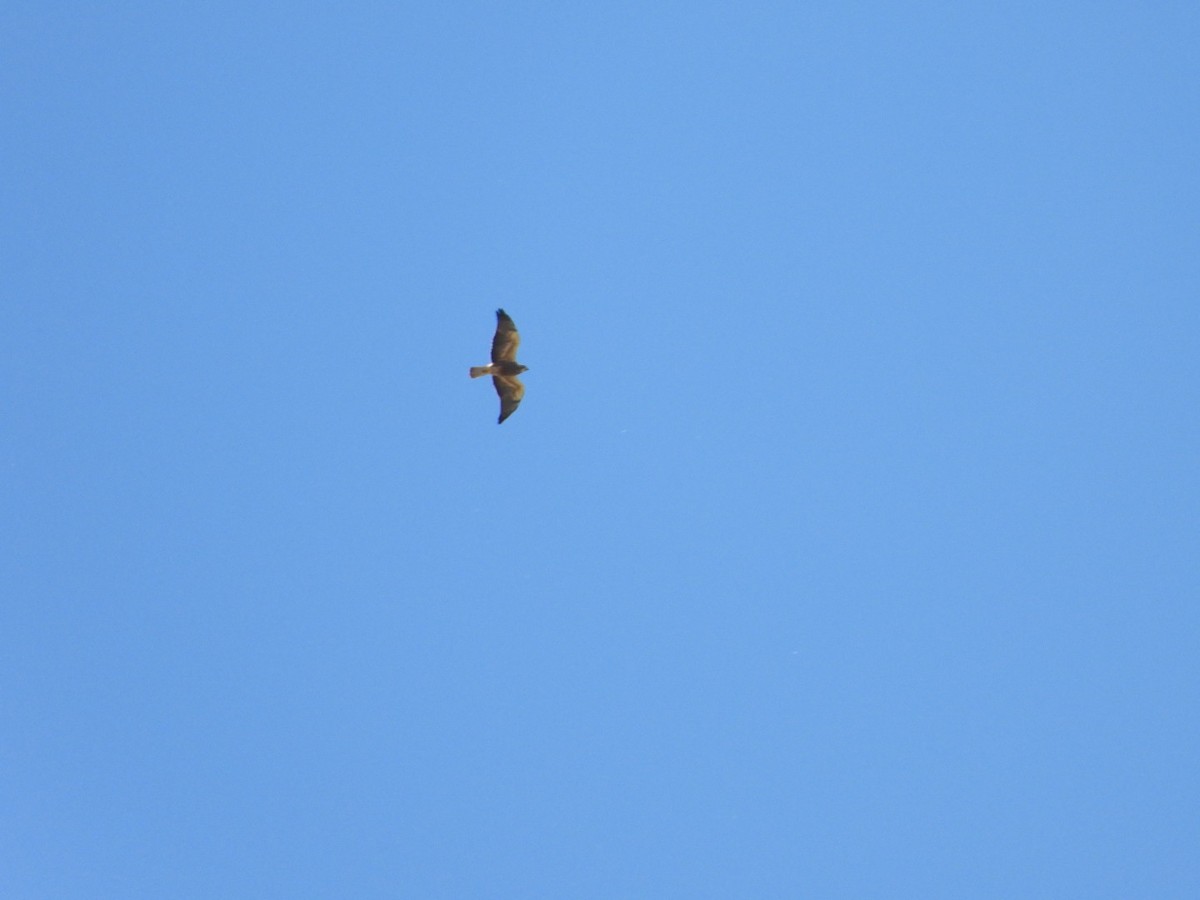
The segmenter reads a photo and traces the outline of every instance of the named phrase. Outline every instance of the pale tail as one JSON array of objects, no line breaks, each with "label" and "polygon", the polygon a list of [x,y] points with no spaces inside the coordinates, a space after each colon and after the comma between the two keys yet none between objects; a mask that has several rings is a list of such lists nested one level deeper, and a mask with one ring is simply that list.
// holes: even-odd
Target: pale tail
[{"label": "pale tail", "polygon": [[476,378],[491,374],[491,366],[485,366],[481,367],[470,367],[470,378]]}]

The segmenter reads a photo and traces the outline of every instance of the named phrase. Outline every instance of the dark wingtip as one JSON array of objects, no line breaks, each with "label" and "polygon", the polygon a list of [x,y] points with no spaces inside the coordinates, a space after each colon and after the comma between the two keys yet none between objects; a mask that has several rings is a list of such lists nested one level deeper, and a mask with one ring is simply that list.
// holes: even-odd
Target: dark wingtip
[{"label": "dark wingtip", "polygon": [[497,317],[500,318],[508,317],[508,315],[503,308],[498,308],[496,312]]}]

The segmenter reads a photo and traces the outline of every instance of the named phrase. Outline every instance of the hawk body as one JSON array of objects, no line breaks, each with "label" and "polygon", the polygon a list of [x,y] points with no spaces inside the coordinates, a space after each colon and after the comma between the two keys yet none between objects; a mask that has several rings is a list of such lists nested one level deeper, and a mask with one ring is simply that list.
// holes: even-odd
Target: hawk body
[{"label": "hawk body", "polygon": [[513,321],[502,308],[496,311],[497,326],[493,339],[491,353],[491,365],[471,367],[469,372],[471,379],[492,374],[493,384],[500,399],[500,412],[498,423],[505,421],[517,408],[524,396],[525,388],[517,376],[529,368],[517,362],[515,358],[520,341],[520,336]]}]

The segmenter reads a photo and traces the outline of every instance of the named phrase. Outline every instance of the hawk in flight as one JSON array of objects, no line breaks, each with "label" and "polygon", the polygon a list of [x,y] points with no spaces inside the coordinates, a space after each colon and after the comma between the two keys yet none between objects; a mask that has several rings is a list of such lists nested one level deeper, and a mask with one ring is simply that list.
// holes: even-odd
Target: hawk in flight
[{"label": "hawk in flight", "polygon": [[491,348],[491,365],[470,368],[470,378],[492,375],[493,384],[500,399],[500,412],[498,423],[505,421],[517,408],[525,394],[525,387],[517,376],[529,368],[516,362],[516,352],[521,338],[513,321],[502,308],[496,311],[497,325]]}]

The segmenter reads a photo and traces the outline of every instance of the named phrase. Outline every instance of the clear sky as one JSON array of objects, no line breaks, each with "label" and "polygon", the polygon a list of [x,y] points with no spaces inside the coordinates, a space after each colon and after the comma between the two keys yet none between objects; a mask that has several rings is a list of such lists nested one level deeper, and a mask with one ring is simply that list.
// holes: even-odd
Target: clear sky
[{"label": "clear sky", "polygon": [[[6,898],[857,898],[1196,898],[1200,893],[1200,15],[1196,3],[650,3],[82,3],[9,0],[0,12],[0,895]],[[502,427],[492,386],[466,374],[486,359],[498,306],[521,327],[527,398]]]}]

